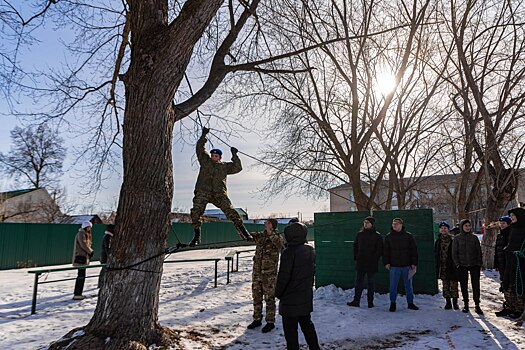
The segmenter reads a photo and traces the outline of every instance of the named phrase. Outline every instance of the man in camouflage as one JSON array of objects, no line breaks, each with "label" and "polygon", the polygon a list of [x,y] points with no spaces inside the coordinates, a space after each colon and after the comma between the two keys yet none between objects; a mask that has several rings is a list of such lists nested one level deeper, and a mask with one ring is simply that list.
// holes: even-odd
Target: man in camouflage
[{"label": "man in camouflage", "polygon": [[232,221],[241,238],[247,240],[251,240],[251,236],[246,229],[240,216],[233,207],[231,202],[227,195],[226,181],[227,175],[239,173],[242,169],[241,161],[237,155],[238,151],[235,147],[231,147],[232,157],[232,162],[222,162],[222,151],[219,149],[212,149],[209,155],[205,148],[206,136],[209,132],[209,128],[203,128],[202,134],[196,145],[196,153],[200,165],[200,169],[194,191],[193,206],[190,213],[194,230],[194,237],[188,245],[193,246],[200,244],[202,216],[208,203],[211,203],[222,210],[228,219]]},{"label": "man in camouflage", "polygon": [[275,290],[275,286],[278,268],[279,255],[284,247],[284,240],[277,231],[277,221],[274,219],[269,219],[265,221],[265,231],[253,233],[253,238],[256,244],[256,251],[253,259],[252,282],[252,292],[254,309],[253,318],[253,322],[246,328],[253,329],[262,325],[262,319],[263,297],[266,304],[266,317],[265,315],[266,324],[262,329],[263,334],[271,331],[274,327],[276,313]]}]

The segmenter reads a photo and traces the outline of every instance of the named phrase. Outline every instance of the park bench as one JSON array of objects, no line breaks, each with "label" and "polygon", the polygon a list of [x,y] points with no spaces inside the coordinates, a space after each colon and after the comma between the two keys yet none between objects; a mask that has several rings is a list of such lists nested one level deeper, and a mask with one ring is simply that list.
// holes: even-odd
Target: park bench
[{"label": "park bench", "polygon": [[[35,314],[36,310],[36,305],[38,286],[39,284],[43,284],[57,282],[72,280],[76,280],[76,277],[73,277],[55,280],[47,281],[39,281],[39,277],[43,274],[48,273],[65,271],[69,271],[81,269],[87,269],[107,266],[104,264],[98,264],[96,265],[81,266],[58,268],[51,268],[36,270],[31,270],[27,272],[34,274],[34,281],[32,301],[31,314]],[[217,286],[218,268],[218,261],[222,259],[219,258],[205,258],[201,259],[189,259],[169,260],[165,260],[164,263],[183,263],[194,262],[215,261],[214,288],[218,287]],[[84,278],[92,278],[100,276],[98,274],[93,276],[87,276]]]},{"label": "park bench", "polygon": [[257,250],[255,249],[247,249],[249,250],[244,250],[236,251],[236,270],[234,271],[238,271],[239,267],[239,262],[240,254],[245,253],[251,252],[255,252]]}]

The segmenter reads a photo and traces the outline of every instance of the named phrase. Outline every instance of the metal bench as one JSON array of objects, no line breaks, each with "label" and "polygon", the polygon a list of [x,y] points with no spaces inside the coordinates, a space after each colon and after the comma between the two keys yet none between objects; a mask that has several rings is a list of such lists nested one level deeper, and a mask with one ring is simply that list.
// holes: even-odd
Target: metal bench
[{"label": "metal bench", "polygon": [[254,252],[257,250],[255,249],[250,249],[248,250],[236,251],[236,270],[234,271],[238,271],[239,267],[239,255],[242,253]]},{"label": "metal bench", "polygon": [[[96,264],[98,265],[78,266],[74,267],[56,268],[51,268],[36,270],[31,270],[27,273],[34,273],[34,281],[32,301],[31,314],[35,314],[36,310],[36,305],[38,286],[39,284],[43,284],[57,282],[72,280],[76,280],[77,277],[66,278],[62,279],[47,281],[39,281],[40,274],[64,271],[69,271],[81,269],[86,269],[102,267],[107,266],[104,264]],[[164,263],[181,263],[194,262],[215,261],[214,288],[218,287],[217,286],[218,270],[218,262],[222,258],[208,258],[204,259],[191,259],[169,260],[164,261]],[[92,276],[87,276],[84,278],[90,278],[97,277],[100,275],[96,275]]]}]

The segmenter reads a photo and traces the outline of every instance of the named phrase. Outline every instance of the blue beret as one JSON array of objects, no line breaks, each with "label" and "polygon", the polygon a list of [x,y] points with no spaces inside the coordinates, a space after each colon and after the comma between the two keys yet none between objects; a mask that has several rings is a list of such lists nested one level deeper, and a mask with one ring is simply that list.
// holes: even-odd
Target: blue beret
[{"label": "blue beret", "polygon": [[512,223],[512,219],[508,216],[503,216],[501,217],[500,217],[498,221],[502,221],[507,223],[510,224]]},{"label": "blue beret", "polygon": [[212,154],[217,154],[222,157],[222,151],[220,149],[214,148],[216,149],[213,149],[209,152]]},{"label": "blue beret", "polygon": [[443,226],[448,227],[446,228],[450,229],[450,225],[445,221],[441,221],[439,224],[439,228]]}]

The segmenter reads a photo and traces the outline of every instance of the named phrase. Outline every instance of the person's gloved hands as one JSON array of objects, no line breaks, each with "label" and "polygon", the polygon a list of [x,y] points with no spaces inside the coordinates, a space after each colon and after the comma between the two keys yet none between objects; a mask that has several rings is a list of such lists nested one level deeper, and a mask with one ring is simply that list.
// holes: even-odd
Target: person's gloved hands
[{"label": "person's gloved hands", "polygon": [[202,130],[202,136],[204,136],[208,134],[210,130],[209,128],[203,127]]},{"label": "person's gloved hands", "polygon": [[236,155],[238,153],[238,149],[234,147],[231,147],[231,151],[232,155]]}]

